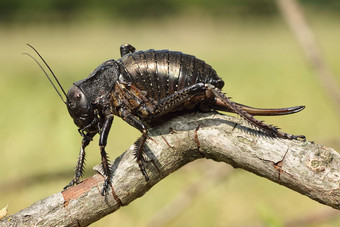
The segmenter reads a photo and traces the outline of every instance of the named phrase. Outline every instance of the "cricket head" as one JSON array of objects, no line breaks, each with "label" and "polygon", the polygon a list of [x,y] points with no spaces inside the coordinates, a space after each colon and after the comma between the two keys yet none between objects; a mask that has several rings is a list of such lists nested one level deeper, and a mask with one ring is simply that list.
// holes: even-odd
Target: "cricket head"
[{"label": "cricket head", "polygon": [[80,131],[82,131],[93,132],[98,131],[97,126],[98,122],[98,118],[96,114],[95,113],[92,103],[86,96],[82,90],[76,85],[74,84],[69,90],[67,94],[67,99],[66,103],[68,111],[74,122],[76,124]]},{"label": "cricket head", "polygon": [[84,136],[84,131],[93,133],[94,132],[98,132],[98,118],[94,111],[91,103],[86,96],[82,90],[75,84],[70,88],[67,94],[65,92],[63,88],[55,75],[49,66],[43,58],[35,48],[29,44],[26,45],[33,49],[44,63],[52,75],[54,79],[58,85],[61,92],[59,91],[57,87],[53,82],[51,78],[39,62],[31,55],[27,53],[23,53],[33,59],[38,65],[42,70],[53,87],[63,102],[67,107],[69,113],[73,119],[74,123],[78,126],[78,129],[82,136]]}]

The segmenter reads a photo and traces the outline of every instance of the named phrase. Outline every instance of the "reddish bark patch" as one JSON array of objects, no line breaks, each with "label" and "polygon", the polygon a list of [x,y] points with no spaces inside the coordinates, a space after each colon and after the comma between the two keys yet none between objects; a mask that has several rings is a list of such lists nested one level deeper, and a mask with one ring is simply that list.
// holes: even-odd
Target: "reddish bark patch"
[{"label": "reddish bark patch", "polygon": [[69,203],[71,200],[76,199],[85,193],[91,190],[91,188],[98,185],[103,179],[99,174],[97,174],[93,176],[85,179],[81,182],[80,183],[69,188],[61,192],[64,198],[64,207],[66,207]]}]

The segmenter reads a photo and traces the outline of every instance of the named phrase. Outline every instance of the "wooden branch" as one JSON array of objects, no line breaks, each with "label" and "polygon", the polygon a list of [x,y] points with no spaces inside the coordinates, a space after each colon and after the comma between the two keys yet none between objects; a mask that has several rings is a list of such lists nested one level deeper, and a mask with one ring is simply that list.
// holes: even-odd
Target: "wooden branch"
[{"label": "wooden branch", "polygon": [[165,206],[161,209],[155,212],[153,216],[149,220],[146,226],[169,226],[171,222],[175,220],[179,216],[194,203],[197,198],[199,198],[223,181],[225,181],[233,172],[233,168],[229,165],[227,166],[222,163],[211,166],[210,162],[201,164],[210,165],[205,167],[206,171],[197,181],[192,183],[185,188],[174,198]]},{"label": "wooden branch", "polygon": [[[339,187],[340,173],[339,169],[340,163],[340,155],[331,148],[309,142],[295,141],[269,138],[254,130],[247,127],[241,119],[214,113],[198,113],[179,117],[150,130],[150,138],[147,142],[146,156],[154,160],[159,168],[160,172],[150,163],[145,164],[151,181],[146,182],[135,161],[132,146],[113,162],[113,169],[112,192],[106,196],[101,196],[100,192],[103,182],[103,177],[99,173],[85,180],[80,184],[41,200],[11,216],[1,219],[0,225],[11,226],[23,225],[30,226],[85,226],[125,206],[148,191],[155,184],[187,163],[200,158],[206,158],[230,164],[236,168],[242,168],[281,184],[326,205],[340,210],[340,192]],[[96,170],[101,171],[97,165]]]}]

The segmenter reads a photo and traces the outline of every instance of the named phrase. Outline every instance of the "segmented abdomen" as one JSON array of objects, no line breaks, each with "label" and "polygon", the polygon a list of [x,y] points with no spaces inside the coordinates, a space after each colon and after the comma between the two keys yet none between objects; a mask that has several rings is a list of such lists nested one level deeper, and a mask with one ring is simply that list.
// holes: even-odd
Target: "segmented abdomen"
[{"label": "segmented abdomen", "polygon": [[121,69],[124,70],[122,79],[126,82],[130,82],[140,89],[140,90],[147,91],[148,97],[155,100],[159,100],[183,88],[199,82],[212,84],[220,89],[223,87],[224,83],[220,77],[219,78],[214,69],[203,61],[191,55],[184,54],[179,52],[164,50],[146,50],[132,53],[124,56],[117,61],[122,65]]}]

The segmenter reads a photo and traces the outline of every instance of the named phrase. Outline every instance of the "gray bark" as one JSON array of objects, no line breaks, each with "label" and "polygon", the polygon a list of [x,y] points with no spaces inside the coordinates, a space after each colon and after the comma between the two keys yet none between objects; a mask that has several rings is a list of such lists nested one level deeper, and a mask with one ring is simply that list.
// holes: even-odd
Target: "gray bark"
[{"label": "gray bark", "polygon": [[240,119],[215,113],[199,113],[178,117],[160,126],[150,129],[150,138],[147,142],[146,157],[155,160],[160,172],[150,163],[145,164],[151,181],[146,182],[135,161],[132,146],[113,162],[113,177],[110,195],[102,196],[100,192],[103,182],[100,166],[94,167],[99,173],[86,179],[80,184],[41,200],[11,216],[3,218],[0,222],[0,226],[85,226],[117,210],[122,206],[126,206],[135,199],[142,196],[155,184],[187,163],[200,158],[206,158],[230,164],[236,168],[242,168],[292,189],[317,201],[340,210],[340,192],[339,187],[340,173],[339,169],[340,163],[340,155],[331,148],[309,142],[287,140],[267,137],[259,132],[250,128]]}]

